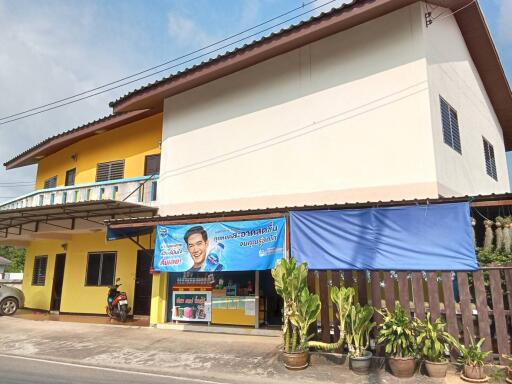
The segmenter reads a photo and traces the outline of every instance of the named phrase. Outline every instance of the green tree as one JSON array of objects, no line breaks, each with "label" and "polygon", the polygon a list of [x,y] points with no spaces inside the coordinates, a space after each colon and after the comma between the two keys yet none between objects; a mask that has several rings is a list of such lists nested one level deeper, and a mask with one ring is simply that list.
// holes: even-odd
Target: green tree
[{"label": "green tree", "polygon": [[26,249],[17,248],[10,246],[0,246],[0,256],[5,258],[11,261],[11,265],[7,266],[5,272],[23,272],[24,268]]}]

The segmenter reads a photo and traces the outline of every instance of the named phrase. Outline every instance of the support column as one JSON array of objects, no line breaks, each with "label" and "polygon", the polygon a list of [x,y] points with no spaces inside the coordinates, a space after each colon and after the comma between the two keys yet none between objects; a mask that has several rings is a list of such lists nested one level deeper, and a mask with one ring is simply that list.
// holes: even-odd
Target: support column
[{"label": "support column", "polygon": [[166,315],[168,294],[167,291],[167,285],[168,273],[153,273],[152,292],[151,301],[150,324],[152,325],[164,323],[166,322]]}]

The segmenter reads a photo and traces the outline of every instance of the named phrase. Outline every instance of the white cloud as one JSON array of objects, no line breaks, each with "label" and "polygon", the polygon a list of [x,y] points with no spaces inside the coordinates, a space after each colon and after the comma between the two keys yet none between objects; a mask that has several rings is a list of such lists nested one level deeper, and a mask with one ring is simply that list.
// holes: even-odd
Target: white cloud
[{"label": "white cloud", "polygon": [[176,9],[168,13],[168,30],[170,37],[174,40],[176,44],[190,47],[191,45],[195,48],[202,47],[214,42],[215,38],[208,34],[193,18],[182,13]]},{"label": "white cloud", "polygon": [[[142,62],[138,62],[127,47],[125,41],[130,35],[106,35],[103,23],[93,3],[35,3],[0,1],[0,118],[86,90],[141,68]],[[62,108],[8,124],[0,125],[0,163],[4,162],[46,138],[111,113],[107,102],[117,96],[111,94],[105,94]],[[29,192],[32,188],[15,186],[7,187],[5,183],[23,180],[34,181],[35,167],[24,167],[8,171],[2,166],[0,170],[0,201],[5,201],[5,197],[16,196]],[[119,89],[118,94],[125,92]]]}]

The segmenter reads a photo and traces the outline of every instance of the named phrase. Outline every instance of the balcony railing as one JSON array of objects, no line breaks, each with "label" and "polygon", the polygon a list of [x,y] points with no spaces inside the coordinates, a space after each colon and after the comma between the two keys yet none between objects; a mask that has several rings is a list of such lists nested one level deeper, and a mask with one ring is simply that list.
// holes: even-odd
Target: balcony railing
[{"label": "balcony railing", "polygon": [[71,186],[60,187],[38,190],[14,199],[0,205],[0,210],[42,206],[99,200],[111,200],[124,201],[151,206],[157,206],[157,182],[158,176],[149,177],[149,176],[116,180]]}]

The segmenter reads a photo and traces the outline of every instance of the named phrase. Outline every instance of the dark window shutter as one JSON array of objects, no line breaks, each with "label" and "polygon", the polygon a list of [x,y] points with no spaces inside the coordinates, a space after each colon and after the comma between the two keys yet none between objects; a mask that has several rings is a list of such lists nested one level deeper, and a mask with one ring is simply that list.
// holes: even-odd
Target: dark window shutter
[{"label": "dark window shutter", "polygon": [[458,120],[458,116],[456,110],[452,107],[440,96],[440,104],[442,124],[443,134],[443,139],[444,143],[448,145],[455,150],[461,154],[461,144],[459,128]]},{"label": "dark window shutter", "polygon": [[483,137],[484,154],[486,169],[486,173],[490,176],[497,181],[497,171],[493,146],[484,138]]},{"label": "dark window shutter", "polygon": [[99,285],[113,285],[114,281],[115,267],[115,253],[104,253],[102,259],[102,265],[101,272],[100,281]]},{"label": "dark window shutter", "polygon": [[90,253],[88,256],[87,272],[86,277],[86,285],[90,285],[95,286],[99,285],[99,278],[101,258],[101,253]]},{"label": "dark window shutter", "polygon": [[43,286],[45,285],[45,281],[47,264],[47,256],[38,256],[34,258],[34,263],[32,279],[32,285],[39,285]]},{"label": "dark window shutter", "polygon": [[57,184],[57,176],[54,176],[44,181],[44,189],[53,188],[55,188]]},{"label": "dark window shutter", "polygon": [[75,184],[76,168],[75,168],[68,170],[66,173],[65,186],[72,186]]},{"label": "dark window shutter", "polygon": [[119,160],[117,161],[108,162],[102,163],[98,163],[97,165],[96,182],[99,182],[112,180],[123,179],[124,177],[124,160]]},{"label": "dark window shutter", "polygon": [[155,175],[159,174],[160,168],[160,154],[156,155],[150,155],[145,157],[145,164],[144,175],[147,176]]}]

